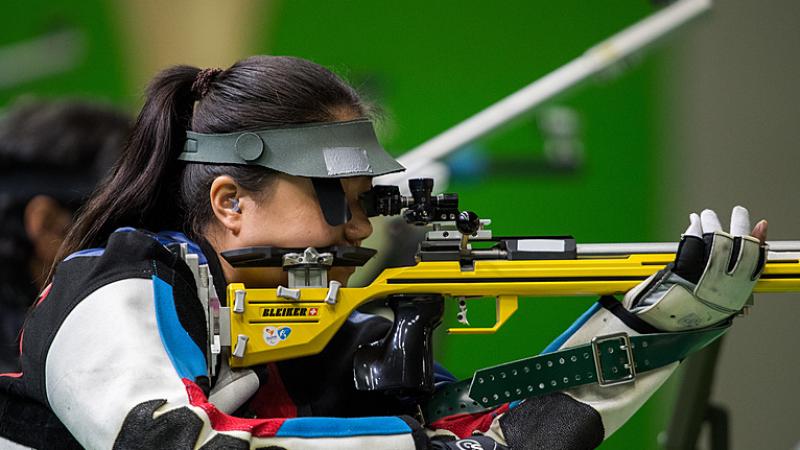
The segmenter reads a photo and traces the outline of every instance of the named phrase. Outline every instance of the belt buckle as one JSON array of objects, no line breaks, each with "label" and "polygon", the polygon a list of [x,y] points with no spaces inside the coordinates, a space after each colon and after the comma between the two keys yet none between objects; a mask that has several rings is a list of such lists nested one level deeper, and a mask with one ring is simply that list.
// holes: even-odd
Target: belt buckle
[{"label": "belt buckle", "polygon": [[[633,353],[630,338],[628,334],[624,332],[616,333],[598,336],[594,337],[591,342],[591,347],[594,360],[598,383],[600,386],[605,387],[629,383],[634,381],[636,376]],[[618,378],[605,378],[603,369],[600,344],[606,342],[614,340],[620,341],[619,350],[625,350],[627,361],[625,368],[628,373]]]}]

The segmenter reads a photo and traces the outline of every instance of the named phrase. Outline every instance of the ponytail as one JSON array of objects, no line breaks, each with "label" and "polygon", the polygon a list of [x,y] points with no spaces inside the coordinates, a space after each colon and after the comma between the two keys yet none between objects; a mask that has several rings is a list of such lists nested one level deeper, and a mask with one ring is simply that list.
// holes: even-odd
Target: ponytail
[{"label": "ponytail", "polygon": [[214,178],[228,174],[245,190],[265,193],[275,174],[265,168],[256,166],[220,165],[178,162],[177,158],[183,147],[187,130],[205,133],[222,133],[284,126],[290,124],[344,120],[366,115],[368,108],[361,100],[355,90],[330,71],[310,61],[291,57],[255,56],[238,62],[228,69],[200,69],[187,66],[176,66],[161,72],[148,87],[146,101],[119,160],[112,172],[100,185],[79,215],[61,247],[47,278],[52,281],[55,266],[65,257],[79,250],[103,245],[108,236],[118,227],[131,226],[156,231],[171,229],[186,232],[191,239],[201,236],[213,219],[208,193]]},{"label": "ponytail", "polygon": [[109,234],[119,227],[131,225],[153,230],[172,228],[179,224],[175,197],[177,193],[177,156],[182,149],[186,131],[189,127],[195,95],[191,89],[201,69],[188,66],[175,66],[160,73],[149,85],[145,103],[119,160],[112,171],[94,192],[65,238],[48,276],[48,280],[52,279],[55,265],[68,255],[78,250],[102,245]]}]

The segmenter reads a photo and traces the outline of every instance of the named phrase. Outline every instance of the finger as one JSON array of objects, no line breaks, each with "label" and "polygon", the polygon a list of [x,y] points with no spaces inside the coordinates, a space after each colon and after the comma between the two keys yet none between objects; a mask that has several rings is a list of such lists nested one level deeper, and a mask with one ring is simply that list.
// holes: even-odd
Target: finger
[{"label": "finger", "polygon": [[715,212],[709,209],[704,209],[701,214],[701,222],[703,233],[713,233],[717,231],[721,231],[722,227],[720,222]]},{"label": "finger", "polygon": [[689,227],[685,230],[684,236],[689,236],[702,237],[703,229],[701,224],[701,220],[699,215],[695,213],[691,213],[689,217],[690,223]]},{"label": "finger", "polygon": [[749,211],[745,208],[741,206],[735,206],[732,211],[731,216],[731,224],[730,233],[734,236],[740,236],[747,235],[751,230],[750,226]]},{"label": "finger", "polygon": [[756,225],[750,234],[752,236],[760,240],[763,245],[767,240],[768,223],[766,220],[760,220]]}]

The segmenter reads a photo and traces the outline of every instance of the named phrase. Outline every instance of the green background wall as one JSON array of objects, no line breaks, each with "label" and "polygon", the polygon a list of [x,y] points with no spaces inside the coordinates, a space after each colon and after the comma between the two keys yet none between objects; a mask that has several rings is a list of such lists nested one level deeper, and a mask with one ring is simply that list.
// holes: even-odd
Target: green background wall
[{"label": "green background wall", "polygon": [[[0,89],[0,105],[5,106],[19,95],[34,95],[38,97],[79,96],[114,102],[131,107],[139,95],[125,92],[124,73],[124,56],[121,51],[119,37],[112,21],[113,3],[103,0],[89,0],[56,2],[45,0],[31,0],[23,2],[7,2],[3,4],[3,16],[0,29],[0,49],[8,49],[19,43],[34,40],[61,30],[73,31],[77,38],[72,48],[76,49],[75,65],[67,70],[5,87]],[[20,71],[33,62],[23,57],[11,61],[3,60],[0,71]],[[58,53],[59,49],[50,47],[51,52]]]}]

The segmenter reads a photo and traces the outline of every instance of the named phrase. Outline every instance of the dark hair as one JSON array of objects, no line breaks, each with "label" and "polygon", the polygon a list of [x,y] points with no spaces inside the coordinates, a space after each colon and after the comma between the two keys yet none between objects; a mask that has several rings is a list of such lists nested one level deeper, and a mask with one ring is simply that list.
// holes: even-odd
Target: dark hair
[{"label": "dark hair", "polygon": [[176,66],[162,71],[149,85],[145,102],[123,154],[112,175],[95,193],[68,234],[57,261],[76,250],[101,245],[114,228],[132,226],[153,230],[178,229],[193,235],[201,234],[213,216],[207,195],[213,180],[220,175],[229,175],[246,190],[262,192],[272,178],[269,170],[255,166],[186,164],[176,160],[184,144],[186,129],[209,134],[280,127],[293,124],[332,121],[364,116],[369,112],[355,90],[329,70],[310,61],[291,57],[255,56],[240,61],[224,71],[203,71],[200,90],[196,84],[201,69],[188,66]]},{"label": "dark hair", "polygon": [[[32,249],[23,225],[23,215],[26,205],[33,196],[40,194],[50,195],[68,208],[77,207],[72,190],[92,186],[102,178],[119,155],[131,126],[131,118],[126,114],[108,105],[78,100],[46,100],[22,98],[5,111],[0,120],[0,176],[8,181],[10,177],[28,180],[27,189],[17,188],[10,181],[0,189],[0,260],[4,265],[21,263],[27,270],[27,262],[31,257]],[[49,186],[53,180],[46,174],[60,174],[63,182],[57,186]]]}]

